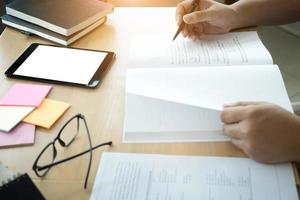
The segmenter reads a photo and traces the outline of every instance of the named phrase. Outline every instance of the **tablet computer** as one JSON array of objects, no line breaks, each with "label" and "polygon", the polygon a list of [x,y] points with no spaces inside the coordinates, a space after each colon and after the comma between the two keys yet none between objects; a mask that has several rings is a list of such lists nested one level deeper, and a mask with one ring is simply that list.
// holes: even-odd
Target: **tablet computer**
[{"label": "tablet computer", "polygon": [[64,47],[34,43],[26,49],[26,50],[12,65],[5,73],[6,77],[13,78],[24,79],[37,81],[50,82],[62,84],[81,86],[93,88],[97,86],[112,62],[115,56],[114,52],[83,49]]}]

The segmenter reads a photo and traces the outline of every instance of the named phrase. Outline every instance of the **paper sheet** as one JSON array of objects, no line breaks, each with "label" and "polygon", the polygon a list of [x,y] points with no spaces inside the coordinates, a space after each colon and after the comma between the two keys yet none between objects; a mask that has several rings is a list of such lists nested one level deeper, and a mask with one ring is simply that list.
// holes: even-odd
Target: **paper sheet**
[{"label": "paper sheet", "polygon": [[278,67],[274,65],[260,65],[255,66],[231,66],[215,67],[161,68],[150,68],[129,69],[127,74],[126,89],[125,119],[124,128],[124,142],[147,142],[202,141],[216,141],[225,140],[226,138],[222,133],[222,124],[220,120],[220,113],[223,104],[239,101],[264,101],[276,104],[292,112],[292,108]]},{"label": "paper sheet", "polygon": [[180,36],[174,41],[172,41],[170,35],[166,34],[148,35],[137,35],[132,38],[129,61],[129,67],[170,67],[188,65],[206,66],[211,65],[215,66],[234,65],[240,65],[273,64],[272,57],[260,40],[256,32],[235,32],[219,35],[212,35],[204,37],[202,40],[195,42],[187,38]]},{"label": "paper sheet", "polygon": [[34,110],[34,107],[29,107],[11,106],[0,106],[0,131],[8,132],[12,130],[18,123],[22,121],[22,119]]},{"label": "paper sheet", "polygon": [[262,200],[270,199],[275,200],[283,200],[285,199],[294,200],[298,199],[293,172],[291,164],[264,165],[249,159],[243,158],[210,157],[182,156],[175,156],[148,154],[103,153],[91,196],[92,200],[108,199],[113,200],[159,200],[163,199],[174,200]]},{"label": "paper sheet", "polygon": [[126,92],[142,96],[150,97],[178,103],[218,110],[222,110],[222,104],[238,101],[258,101],[256,100],[272,102],[292,111],[288,97],[279,68],[275,65],[258,65],[254,66],[233,66],[213,67],[165,68],[129,69],[127,73],[126,88]]},{"label": "paper sheet", "polygon": [[142,143],[155,142],[182,142],[205,141],[221,141],[230,140],[222,132],[222,124],[220,120],[220,111],[184,104],[172,102],[154,98],[136,95],[128,93],[126,96],[126,115],[123,142],[130,143],[137,143],[144,142]]},{"label": "paper sheet", "polygon": [[8,133],[2,132],[0,132],[0,147],[14,146],[21,145],[25,145],[32,144],[34,143],[35,135],[35,126],[31,124],[23,123],[21,123],[18,125]]},{"label": "paper sheet", "polygon": [[45,85],[25,84],[14,84],[6,94],[0,101],[0,105],[13,106],[27,106],[38,107],[41,103],[43,99],[47,96],[52,87],[50,86]]},{"label": "paper sheet", "polygon": [[39,126],[46,128],[50,128],[61,116],[70,106],[70,104],[63,102],[53,100],[49,99],[44,99],[41,105],[25,118],[24,117],[23,122],[25,122]]}]

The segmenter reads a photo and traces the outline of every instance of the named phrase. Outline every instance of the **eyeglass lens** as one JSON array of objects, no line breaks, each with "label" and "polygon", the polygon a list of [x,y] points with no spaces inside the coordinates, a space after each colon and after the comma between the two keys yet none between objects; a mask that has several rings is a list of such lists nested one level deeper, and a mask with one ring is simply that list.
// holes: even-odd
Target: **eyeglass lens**
[{"label": "eyeglass lens", "polygon": [[[50,143],[44,150],[41,155],[37,162],[37,166],[44,166],[50,164],[54,162],[57,154],[57,151],[55,146],[54,143]],[[51,168],[47,168],[44,170],[36,170],[36,173],[40,176],[44,176],[50,169]]]},{"label": "eyeglass lens", "polygon": [[[65,146],[69,146],[75,139],[77,135],[81,132],[86,130],[79,129],[84,126],[79,126],[81,125],[79,124],[84,122],[80,122],[80,118],[79,116],[69,121],[69,123],[64,126],[60,133],[59,138],[64,142]],[[62,146],[64,146],[63,144]]]}]

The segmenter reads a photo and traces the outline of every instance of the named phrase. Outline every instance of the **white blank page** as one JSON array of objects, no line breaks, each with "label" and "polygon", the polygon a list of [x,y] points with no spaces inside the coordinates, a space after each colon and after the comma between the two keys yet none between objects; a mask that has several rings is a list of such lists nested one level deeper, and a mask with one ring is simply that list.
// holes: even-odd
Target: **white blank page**
[{"label": "white blank page", "polygon": [[24,62],[14,73],[14,75],[18,75],[52,80],[74,83],[83,84],[88,84],[104,59],[107,53],[91,51],[76,49],[72,49],[56,47],[48,46],[38,46],[36,49]]},{"label": "white blank page", "polygon": [[168,101],[216,110],[222,110],[222,104],[240,101],[265,101],[276,104],[292,112],[290,102],[278,66],[274,65],[256,65],[254,66],[230,66],[216,67],[212,66],[208,67],[170,68],[155,68],[129,69],[127,73],[126,92],[129,93]]}]

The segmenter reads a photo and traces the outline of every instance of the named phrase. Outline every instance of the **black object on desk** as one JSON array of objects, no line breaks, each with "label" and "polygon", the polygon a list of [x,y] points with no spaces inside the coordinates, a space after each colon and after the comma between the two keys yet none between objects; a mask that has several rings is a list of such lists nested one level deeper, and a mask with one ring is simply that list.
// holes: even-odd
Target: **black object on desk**
[{"label": "black object on desk", "polygon": [[26,49],[22,55],[17,59],[5,73],[6,77],[21,79],[46,82],[51,83],[70,85],[94,88],[98,85],[113,61],[115,57],[115,52],[92,50],[87,49],[71,48],[51,45],[47,45],[34,43]]},{"label": "black object on desk", "polygon": [[4,185],[0,186],[0,195],[1,199],[14,200],[21,200],[25,199],[36,200],[42,200],[46,199],[44,197],[34,184],[28,175],[29,174],[24,174],[12,179],[8,179],[6,183]]}]

